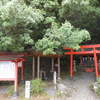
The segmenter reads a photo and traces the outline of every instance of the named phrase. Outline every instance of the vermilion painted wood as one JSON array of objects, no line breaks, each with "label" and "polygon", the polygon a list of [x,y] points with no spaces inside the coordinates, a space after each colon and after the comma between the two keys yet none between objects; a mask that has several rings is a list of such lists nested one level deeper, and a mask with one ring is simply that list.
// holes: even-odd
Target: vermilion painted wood
[{"label": "vermilion painted wood", "polygon": [[14,81],[15,85],[15,92],[17,92],[18,86],[18,63],[16,61],[16,67],[15,71],[16,69],[15,76],[15,83]]},{"label": "vermilion painted wood", "polygon": [[97,57],[95,48],[93,48],[94,52],[94,62],[95,66],[96,76],[97,78],[99,76],[98,67]]},{"label": "vermilion painted wood", "polygon": [[70,48],[64,47],[64,50],[73,50]]},{"label": "vermilion painted wood", "polygon": [[85,45],[79,47],[81,48],[96,48],[100,47],[100,44],[95,44],[97,45]]},{"label": "vermilion painted wood", "polygon": [[70,54],[76,55],[80,55],[89,54],[93,54],[93,51],[84,51],[76,52],[72,51],[74,52],[65,52],[66,55],[72,55]]},{"label": "vermilion painted wood", "polygon": [[[65,53],[66,55],[70,55],[70,74],[71,78],[73,75],[72,70],[73,72],[72,66],[73,62],[72,59],[73,59],[72,55],[93,55],[94,57],[94,61],[95,67],[96,77],[100,76],[99,75],[98,64],[97,59],[97,55],[100,55],[100,50],[96,50],[96,48],[100,48],[100,44],[96,44],[98,45],[86,45],[80,46],[81,51],[73,51],[73,49],[71,48],[65,48],[63,49],[67,50],[71,50],[67,52],[67,51]],[[92,48],[92,50],[90,51],[85,49],[89,49],[87,48]]]},{"label": "vermilion painted wood", "polygon": [[[82,48],[84,49],[85,48],[100,48],[100,44],[95,44],[97,45],[84,45],[79,47]],[[71,50],[73,48],[70,48],[64,47],[65,50]]]},{"label": "vermilion painted wood", "polygon": [[[93,56],[94,52],[92,51],[80,51],[78,52],[75,51],[71,52],[65,52],[66,55],[72,55],[70,54],[77,55],[81,55],[88,54],[92,54]],[[98,55],[100,54],[100,51],[99,50],[95,50]]]},{"label": "vermilion painted wood", "polygon": [[10,61],[15,62],[26,61],[22,58],[18,58],[14,60],[0,60],[1,61]]}]

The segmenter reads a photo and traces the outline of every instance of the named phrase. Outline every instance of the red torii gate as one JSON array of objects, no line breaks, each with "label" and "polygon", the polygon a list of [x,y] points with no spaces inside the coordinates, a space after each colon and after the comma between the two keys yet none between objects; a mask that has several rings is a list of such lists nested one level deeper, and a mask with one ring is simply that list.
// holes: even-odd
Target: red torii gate
[{"label": "red torii gate", "polygon": [[[96,77],[98,78],[99,76],[98,60],[97,60],[97,55],[99,55],[100,54],[100,44],[96,44],[96,45],[83,45],[83,46],[80,46],[80,51],[74,51],[72,48],[67,48],[66,46],[64,49],[66,50],[69,50],[65,52],[66,55],[70,55],[70,76],[71,78],[73,77],[73,57],[74,55],[93,55],[94,58],[95,72],[96,72]],[[91,50],[87,50],[87,49],[91,49]],[[99,49],[98,48],[99,48]],[[97,49],[98,49],[98,50]]]}]

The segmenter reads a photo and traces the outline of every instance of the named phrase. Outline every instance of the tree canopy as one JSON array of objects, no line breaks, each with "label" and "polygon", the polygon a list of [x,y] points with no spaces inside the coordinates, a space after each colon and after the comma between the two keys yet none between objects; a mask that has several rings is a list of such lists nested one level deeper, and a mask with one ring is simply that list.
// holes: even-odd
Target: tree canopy
[{"label": "tree canopy", "polygon": [[[86,43],[93,44],[100,43],[99,39],[100,41],[99,33],[100,35],[100,20],[99,22],[100,18],[100,1],[98,0],[70,0],[70,2],[63,2],[63,5],[60,10],[60,17],[62,20],[66,20],[66,19],[73,25],[77,28],[77,27],[83,29],[85,28],[86,29],[90,32],[91,37],[91,41],[89,41]],[[67,1],[69,0],[65,0],[63,1]],[[76,1],[78,2],[75,2]]]},{"label": "tree canopy", "polygon": [[90,40],[90,36],[89,32],[94,33],[95,32],[93,28],[95,28],[96,31],[99,30],[97,20],[99,20],[100,13],[99,2],[96,0],[91,1],[89,0],[1,0],[0,3],[0,51],[25,51],[29,50],[40,51],[44,53],[45,54],[50,54],[61,53],[64,46],[71,47],[71,48],[78,49],[80,44],[81,43],[85,41]]}]

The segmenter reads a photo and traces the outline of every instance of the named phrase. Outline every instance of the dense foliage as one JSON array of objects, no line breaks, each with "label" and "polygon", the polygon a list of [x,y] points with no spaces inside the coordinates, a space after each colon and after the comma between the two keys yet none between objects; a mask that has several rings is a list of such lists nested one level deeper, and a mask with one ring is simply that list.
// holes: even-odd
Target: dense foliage
[{"label": "dense foliage", "polygon": [[34,27],[38,27],[36,26],[44,20],[43,13],[38,9],[34,9],[30,6],[27,6],[24,1],[18,0],[10,0],[12,1],[8,0],[9,1],[5,0],[5,3],[4,0],[2,0],[0,3],[1,7],[0,5],[0,50],[5,50],[3,51],[9,50],[18,51],[22,51],[24,50],[26,46],[30,45],[34,45],[34,39],[32,39],[32,34],[34,34],[34,32],[32,31]]},{"label": "dense foliage", "polygon": [[33,94],[37,95],[36,94],[44,93],[44,90],[45,84],[42,80],[38,79],[34,79],[36,80],[32,80],[31,83],[31,92],[32,96]]},{"label": "dense foliage", "polygon": [[[71,24],[75,26],[76,27],[83,29],[85,28],[86,29],[91,33],[91,41],[88,41],[89,45],[90,43],[93,44],[100,43],[99,39],[100,41],[99,33],[100,35],[100,21],[99,23],[100,17],[100,1],[98,0],[70,0],[70,4],[69,2],[63,2],[62,7],[60,10],[60,17],[62,20],[62,21],[67,19],[67,20],[71,22]],[[69,0],[65,0],[63,1],[67,1]],[[74,2],[77,1],[79,2]],[[81,2],[82,1],[84,2]]]},{"label": "dense foliage", "polygon": [[[99,2],[96,0],[46,0],[1,0],[0,3],[0,51],[21,51],[32,50],[41,51],[45,54],[49,54],[53,53],[53,54],[57,53],[61,53],[62,50],[64,46],[70,47],[73,48],[78,49],[80,43],[90,39],[89,31],[90,33],[94,33],[96,29],[96,31],[100,31],[98,22],[100,14]],[[91,35],[94,36],[94,34]]]}]

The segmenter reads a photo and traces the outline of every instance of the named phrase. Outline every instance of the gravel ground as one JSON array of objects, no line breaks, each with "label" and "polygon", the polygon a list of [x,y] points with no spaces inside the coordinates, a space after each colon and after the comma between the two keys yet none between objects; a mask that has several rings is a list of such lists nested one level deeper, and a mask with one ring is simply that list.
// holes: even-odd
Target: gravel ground
[{"label": "gravel ground", "polygon": [[89,87],[95,80],[95,73],[81,73],[81,74],[77,76],[75,80],[71,81],[67,80],[69,81],[65,80],[67,81],[64,81],[67,86],[67,84],[68,82],[68,86],[71,87],[72,87],[72,92],[71,96],[67,99],[65,100],[100,100],[100,97],[96,97],[98,96],[92,91],[91,90]]},{"label": "gravel ground", "polygon": [[[60,98],[60,100],[100,100],[100,97],[99,97],[91,90],[89,86],[94,82],[95,82],[95,73],[91,73],[83,72],[78,75],[74,77],[75,78],[71,80],[67,78],[64,80],[62,80],[62,82],[66,87],[68,91],[67,96]],[[51,90],[50,86],[48,90],[50,95],[51,93],[49,92],[51,92],[50,88]],[[59,99],[55,99],[53,100],[57,100]]]},{"label": "gravel ground", "polygon": [[[61,83],[62,83],[66,86],[67,90],[68,91],[66,96],[62,96],[61,98],[58,98],[58,96],[55,96],[55,99],[54,97],[49,100],[100,100],[100,96],[99,98],[89,87],[94,81],[95,83],[95,73],[89,73],[83,72],[81,73],[74,77],[75,78],[71,80],[71,79],[67,77],[67,78],[61,81]],[[46,90],[50,96],[54,96],[55,92],[55,90],[53,86],[51,84]],[[4,95],[5,88],[3,92],[3,88],[0,88],[0,100],[13,100],[13,98],[8,99],[7,97],[2,95],[3,93]],[[39,99],[33,99],[36,100],[41,100]]]}]

